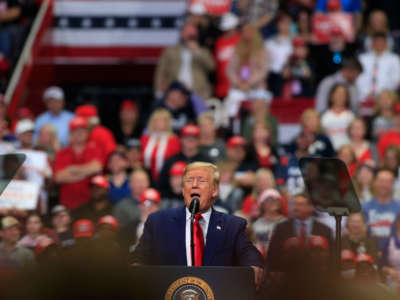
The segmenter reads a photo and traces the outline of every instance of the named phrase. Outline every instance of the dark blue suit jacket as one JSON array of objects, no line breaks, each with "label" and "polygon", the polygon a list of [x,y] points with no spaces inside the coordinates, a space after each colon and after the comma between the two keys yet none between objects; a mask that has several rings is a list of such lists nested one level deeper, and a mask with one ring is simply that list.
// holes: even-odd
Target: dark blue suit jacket
[{"label": "dark blue suit jacket", "polygon": [[[150,215],[146,221],[143,234],[139,243],[133,255],[133,262],[148,265],[187,265],[185,240],[186,212],[184,207],[159,211]],[[206,245],[203,260],[203,266],[256,266],[263,267],[261,254],[254,246],[245,233],[246,223],[244,219],[212,210],[206,238]]]}]

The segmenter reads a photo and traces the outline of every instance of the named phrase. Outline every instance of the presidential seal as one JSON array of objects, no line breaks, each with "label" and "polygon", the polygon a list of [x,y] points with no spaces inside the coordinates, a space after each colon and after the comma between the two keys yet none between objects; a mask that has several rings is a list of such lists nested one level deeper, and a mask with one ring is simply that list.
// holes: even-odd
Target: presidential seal
[{"label": "presidential seal", "polygon": [[165,300],[214,300],[214,296],[212,291],[209,285],[203,280],[199,278],[195,277],[182,277],[171,284],[168,289],[165,295]]}]

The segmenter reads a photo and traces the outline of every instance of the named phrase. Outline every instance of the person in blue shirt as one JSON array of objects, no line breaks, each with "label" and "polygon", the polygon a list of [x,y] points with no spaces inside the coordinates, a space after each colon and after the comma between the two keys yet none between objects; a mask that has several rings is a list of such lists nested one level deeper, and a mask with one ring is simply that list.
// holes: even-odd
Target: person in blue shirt
[{"label": "person in blue shirt", "polygon": [[47,111],[38,116],[35,123],[34,138],[36,142],[38,134],[42,126],[49,124],[53,125],[56,129],[59,141],[64,148],[68,144],[69,130],[69,124],[74,116],[71,112],[64,110],[65,98],[63,90],[59,87],[54,86],[46,89],[43,96],[43,100],[45,101],[47,107]]},{"label": "person in blue shirt", "polygon": [[392,171],[385,169],[380,169],[375,176],[374,183],[375,193],[376,197],[370,201],[364,203],[362,208],[370,233],[377,238],[379,251],[383,251],[386,243],[390,235],[393,222],[395,221],[400,212],[400,203],[393,199],[393,188],[395,177]]},{"label": "person in blue shirt", "polygon": [[120,151],[116,151],[111,153],[109,157],[107,166],[110,172],[111,176],[109,180],[110,186],[109,193],[109,197],[112,203],[112,204],[116,204],[121,200],[130,196],[131,194],[131,189],[129,183],[129,177],[127,171],[129,164],[128,160],[124,152]]}]

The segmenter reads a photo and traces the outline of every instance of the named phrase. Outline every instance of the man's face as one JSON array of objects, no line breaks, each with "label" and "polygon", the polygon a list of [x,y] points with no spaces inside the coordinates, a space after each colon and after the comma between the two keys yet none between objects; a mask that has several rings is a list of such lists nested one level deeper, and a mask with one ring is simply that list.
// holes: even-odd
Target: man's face
[{"label": "man's face", "polygon": [[313,211],[313,207],[304,196],[298,196],[294,198],[294,208],[293,213],[295,218],[302,220],[306,220],[307,219],[311,216]]},{"label": "man's face", "polygon": [[108,189],[106,188],[95,185],[92,185],[91,190],[91,200],[96,202],[97,201],[101,201],[107,199],[108,191]]},{"label": "man's face", "polygon": [[227,155],[229,159],[235,162],[242,162],[244,159],[246,155],[246,151],[244,146],[235,146],[231,147],[228,147],[226,151],[227,151]]},{"label": "man's face", "polygon": [[52,221],[54,228],[58,229],[57,228],[69,226],[69,225],[71,222],[71,218],[68,212],[66,211],[61,211],[53,216]]},{"label": "man's face", "polygon": [[196,168],[187,172],[184,178],[182,192],[186,206],[189,207],[190,204],[193,198],[198,198],[200,201],[200,212],[204,212],[208,210],[212,205],[218,193],[218,188],[215,184],[212,172],[207,168]]},{"label": "man's face", "polygon": [[354,83],[360,74],[361,73],[357,70],[347,69],[344,69],[342,73],[346,80],[351,83]]},{"label": "man's face", "polygon": [[198,34],[196,26],[188,23],[182,28],[181,37],[182,41],[185,42],[189,40],[197,40],[198,36]]},{"label": "man's face", "polygon": [[388,171],[382,171],[377,174],[375,181],[375,187],[376,193],[379,197],[379,195],[383,196],[387,196],[391,195],[393,190],[394,178],[393,174]]},{"label": "man's face", "polygon": [[166,103],[174,109],[180,109],[184,107],[185,107],[187,101],[187,97],[185,94],[178,90],[171,90],[168,94],[167,96]]},{"label": "man's face", "polygon": [[74,144],[75,143],[84,143],[87,141],[88,137],[88,129],[84,128],[76,128],[70,132],[70,142]]},{"label": "man's face", "polygon": [[49,111],[53,114],[59,114],[62,110],[64,106],[64,100],[50,99],[48,99],[47,102],[47,107]]},{"label": "man's face", "polygon": [[387,41],[385,37],[375,37],[372,42],[372,46],[373,50],[379,53],[380,53],[386,50],[387,46]]},{"label": "man's face", "polygon": [[199,139],[195,136],[184,136],[180,139],[183,150],[183,152],[188,151],[192,151],[198,148],[199,143]]},{"label": "man's face", "polygon": [[28,146],[33,144],[33,131],[28,131],[23,133],[22,133],[18,135],[18,139],[20,143],[24,146]]},{"label": "man's face", "polygon": [[4,242],[13,243],[17,243],[20,238],[20,230],[18,226],[12,226],[12,227],[5,229],[2,230],[2,238]]},{"label": "man's face", "polygon": [[363,219],[361,215],[359,214],[353,214],[355,215],[350,216],[347,224],[350,235],[354,235],[358,236],[365,232],[365,224]]}]

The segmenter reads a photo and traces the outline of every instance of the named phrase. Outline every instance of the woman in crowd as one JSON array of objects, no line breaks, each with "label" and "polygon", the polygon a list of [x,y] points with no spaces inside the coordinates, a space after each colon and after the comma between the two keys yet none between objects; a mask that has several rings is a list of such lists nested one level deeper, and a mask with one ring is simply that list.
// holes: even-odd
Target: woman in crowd
[{"label": "woman in crowd", "polygon": [[322,126],[324,130],[327,134],[331,141],[333,145],[335,150],[338,150],[341,146],[349,143],[349,138],[347,133],[347,129],[349,125],[354,118],[354,114],[350,109],[350,98],[349,91],[347,86],[343,84],[337,84],[331,89],[330,94],[328,100],[328,110],[322,115],[321,122]]},{"label": "woman in crowd", "polygon": [[172,115],[165,109],[157,109],[152,114],[148,122],[147,133],[141,136],[142,157],[144,165],[151,173],[153,181],[157,179],[165,160],[172,155],[177,154],[180,150],[180,145],[179,138],[172,132]]},{"label": "woman in crowd", "polygon": [[364,162],[372,160],[372,153],[370,148],[370,144],[365,138],[367,129],[364,120],[359,118],[355,118],[350,124],[348,128],[348,133],[350,140],[350,145],[355,154],[356,158],[356,164],[364,163]]},{"label": "woman in crowd", "polygon": [[373,190],[373,183],[374,173],[375,171],[374,166],[372,162],[367,162],[369,163],[364,163],[359,165],[356,170],[355,175],[355,187],[357,190],[358,194],[361,204],[362,204],[369,201],[374,197]]},{"label": "woman in crowd", "polygon": [[264,168],[274,170],[279,161],[278,155],[273,145],[271,131],[268,123],[264,120],[261,120],[254,123],[251,139],[249,154],[253,156],[252,160],[257,161],[260,168]]},{"label": "woman in crowd", "polygon": [[347,167],[351,177],[353,177],[355,173],[357,166],[357,161],[355,152],[352,147],[351,145],[344,145],[339,148],[337,155],[337,158],[341,160],[345,163]]},{"label": "woman in crowd", "polygon": [[277,190],[273,189],[267,189],[262,193],[258,199],[260,212],[260,217],[252,224],[253,231],[256,237],[256,247],[260,250],[264,257],[268,256],[267,255],[267,251],[270,239],[273,231],[276,225],[286,219],[282,213],[282,205],[281,196]]},{"label": "woman in crowd", "polygon": [[370,134],[372,134],[372,141],[377,142],[382,135],[388,131],[394,129],[394,121],[393,119],[395,114],[394,109],[397,99],[397,94],[390,90],[383,90],[379,95],[377,101],[376,100],[375,113],[373,117],[372,117]]},{"label": "woman in crowd", "polygon": [[51,124],[47,124],[43,126],[42,126],[39,132],[38,137],[36,148],[36,149],[44,151],[48,154],[49,159],[53,162],[54,160],[55,154],[61,147],[61,145],[58,139],[56,128],[52,125]]},{"label": "woman in crowd", "polygon": [[391,170],[395,176],[395,180],[393,194],[393,198],[399,201],[400,197],[400,171],[399,173],[400,165],[400,145],[393,145],[391,146],[390,146],[386,149],[381,163],[382,167]]},{"label": "woman in crowd", "polygon": [[42,219],[41,218],[39,214],[36,213],[32,213],[27,217],[25,227],[26,225],[26,233],[18,243],[21,246],[29,248],[34,249],[38,242],[43,239],[47,237],[46,235],[42,233],[43,227]]},{"label": "woman in crowd", "polygon": [[254,26],[250,24],[245,24],[242,29],[242,33],[241,38],[235,48],[233,56],[227,68],[227,74],[230,84],[230,89],[225,101],[229,117],[234,117],[239,110],[242,101],[246,100],[261,99],[270,99],[270,95],[266,90],[266,86],[265,84],[268,71],[268,64],[267,53],[264,47],[262,36]]},{"label": "woman in crowd", "polygon": [[110,177],[109,181],[110,185],[109,193],[109,197],[112,203],[115,204],[121,200],[131,195],[131,192],[129,184],[129,177],[127,171],[129,165],[128,160],[124,152],[120,151],[116,151],[111,153],[108,159],[107,167],[110,173]]},{"label": "woman in crowd", "polygon": [[212,113],[208,112],[205,112],[200,115],[198,119],[198,123],[200,130],[200,144],[199,148],[201,153],[205,156],[210,158],[214,162],[215,162],[225,157],[225,142],[221,139],[217,137],[217,129],[214,121],[214,117]]},{"label": "woman in crowd", "polygon": [[347,219],[346,224],[346,230],[342,240],[342,249],[348,249],[353,251],[356,256],[361,253],[366,253],[372,256],[374,262],[378,262],[378,252],[377,243],[376,239],[367,235],[367,228],[366,223],[364,217],[362,213],[355,213],[350,215]]},{"label": "woman in crowd", "polygon": [[251,194],[247,196],[244,200],[242,207],[242,211],[252,219],[256,219],[259,215],[259,204],[258,199],[262,192],[268,189],[276,189],[276,184],[274,176],[271,170],[260,168],[256,173],[255,179]]}]

